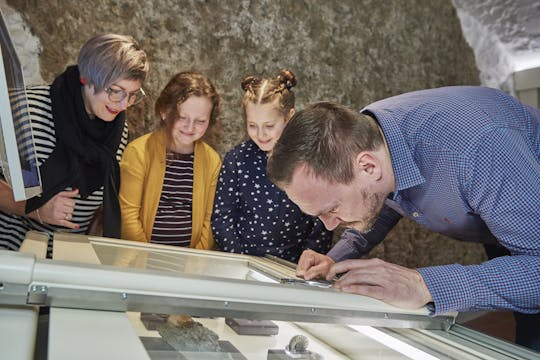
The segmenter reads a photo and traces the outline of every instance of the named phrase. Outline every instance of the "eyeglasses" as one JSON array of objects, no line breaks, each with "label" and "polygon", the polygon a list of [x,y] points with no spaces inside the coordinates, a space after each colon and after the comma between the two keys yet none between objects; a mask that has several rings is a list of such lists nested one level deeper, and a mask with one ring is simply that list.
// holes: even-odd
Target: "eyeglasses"
[{"label": "eyeglasses", "polygon": [[104,90],[108,95],[109,100],[115,102],[120,102],[127,98],[128,98],[128,105],[132,105],[136,104],[140,102],[145,98],[146,94],[142,88],[140,88],[136,91],[128,93],[123,89],[114,89],[110,87],[105,87]]}]

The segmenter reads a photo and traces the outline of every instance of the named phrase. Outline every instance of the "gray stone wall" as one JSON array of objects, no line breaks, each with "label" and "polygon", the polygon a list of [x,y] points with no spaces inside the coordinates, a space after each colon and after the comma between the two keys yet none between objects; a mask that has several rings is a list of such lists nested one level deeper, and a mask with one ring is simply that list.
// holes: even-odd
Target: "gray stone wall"
[{"label": "gray stone wall", "polygon": [[[112,0],[83,1],[69,0],[7,0],[7,4],[20,13],[33,34],[41,41],[40,65],[42,78],[48,83],[69,64],[74,63],[79,48],[90,36],[107,31],[133,35],[150,55],[151,73],[145,88],[150,95],[145,102],[128,110],[131,138],[151,130],[156,122],[152,109],[154,100],[171,75],[179,71],[189,69],[201,71],[212,79],[222,97],[221,123],[206,139],[222,154],[244,139],[245,133],[240,104],[241,99],[240,80],[247,74],[274,76],[284,67],[293,70],[299,78],[296,89],[298,109],[313,101],[326,100],[335,101],[357,108],[379,99],[411,90],[459,84],[479,84],[478,73],[472,51],[463,38],[458,18],[450,0],[410,0],[404,1],[378,0],[245,0],[239,1],[227,0]],[[457,262],[466,263],[482,261],[484,254],[477,245],[463,244],[426,231],[407,221],[403,221],[372,254],[408,266],[420,266],[438,263]]]}]

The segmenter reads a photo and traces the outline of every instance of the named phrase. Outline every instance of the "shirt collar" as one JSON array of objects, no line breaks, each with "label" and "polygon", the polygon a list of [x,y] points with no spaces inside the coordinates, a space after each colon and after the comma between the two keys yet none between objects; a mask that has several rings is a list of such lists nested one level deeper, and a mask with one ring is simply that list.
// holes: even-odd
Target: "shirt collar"
[{"label": "shirt collar", "polygon": [[386,110],[375,109],[368,106],[361,110],[362,113],[373,116],[378,122],[386,139],[389,148],[396,185],[396,187],[393,198],[396,199],[400,190],[408,189],[421,184],[425,182],[425,178],[421,175],[420,171],[415,162],[411,151],[407,143],[401,130],[390,112]]}]

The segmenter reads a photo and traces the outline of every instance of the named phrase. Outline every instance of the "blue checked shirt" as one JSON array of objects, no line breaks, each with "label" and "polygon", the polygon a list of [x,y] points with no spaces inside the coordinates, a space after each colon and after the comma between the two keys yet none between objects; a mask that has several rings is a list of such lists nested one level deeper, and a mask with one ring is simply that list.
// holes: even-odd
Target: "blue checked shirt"
[{"label": "blue checked shirt", "polygon": [[362,236],[349,230],[328,254],[336,261],[358,257],[366,253],[384,238],[401,217],[406,217],[434,231],[459,240],[494,244],[499,243],[510,251],[512,255],[493,259],[482,264],[465,266],[456,264],[419,268],[420,272],[434,300],[433,314],[457,311],[508,309],[525,313],[540,313],[540,110],[525,105],[501,91],[481,87],[457,86],[412,92],[379,101],[364,108],[362,112],[374,115],[381,126],[389,146],[396,180],[396,191],[389,196],[381,214],[372,230]]}]

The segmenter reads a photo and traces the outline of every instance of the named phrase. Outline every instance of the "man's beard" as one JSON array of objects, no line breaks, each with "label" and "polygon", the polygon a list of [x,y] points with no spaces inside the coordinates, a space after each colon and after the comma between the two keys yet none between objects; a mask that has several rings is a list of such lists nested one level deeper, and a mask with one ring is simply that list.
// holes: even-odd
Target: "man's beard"
[{"label": "man's beard", "polygon": [[352,228],[362,233],[367,233],[371,231],[379,216],[385,203],[385,200],[388,194],[380,193],[370,193],[363,190],[361,193],[365,206],[368,210],[366,218],[359,220],[350,222],[342,223],[341,225],[348,228]]}]

